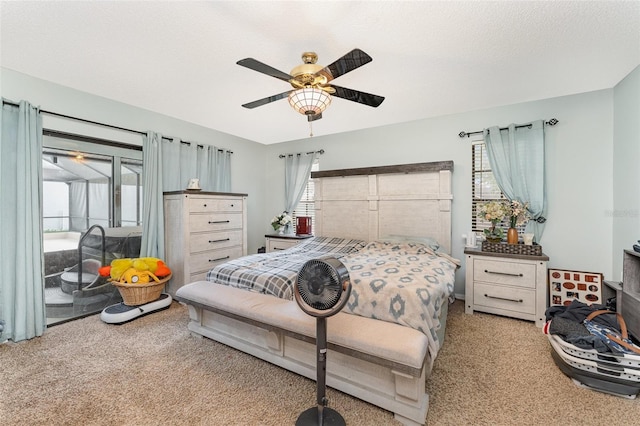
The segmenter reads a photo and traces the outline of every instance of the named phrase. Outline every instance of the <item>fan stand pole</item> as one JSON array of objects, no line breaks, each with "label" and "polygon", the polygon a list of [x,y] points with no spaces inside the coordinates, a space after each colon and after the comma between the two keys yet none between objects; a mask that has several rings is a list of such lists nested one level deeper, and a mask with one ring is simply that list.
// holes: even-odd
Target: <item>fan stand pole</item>
[{"label": "fan stand pole", "polygon": [[323,318],[317,318],[316,331],[317,361],[316,363],[317,367],[316,384],[317,382],[317,397],[318,419],[318,425],[323,425],[324,409],[328,402],[326,396],[326,365],[327,339],[326,318],[322,317]]},{"label": "fan stand pole", "polygon": [[344,418],[336,411],[330,408],[326,407],[328,401],[326,397],[326,366],[327,344],[327,329],[325,317],[318,317],[316,327],[317,365],[317,374],[316,378],[317,386],[317,407],[313,407],[306,410],[299,416],[296,422],[296,426],[346,426]]}]

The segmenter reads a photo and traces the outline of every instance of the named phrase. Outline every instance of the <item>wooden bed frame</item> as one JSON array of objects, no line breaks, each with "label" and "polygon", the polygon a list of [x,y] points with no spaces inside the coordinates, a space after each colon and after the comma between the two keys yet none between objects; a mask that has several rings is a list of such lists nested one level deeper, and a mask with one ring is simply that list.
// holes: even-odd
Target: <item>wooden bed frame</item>
[{"label": "wooden bed frame", "polygon": [[[441,162],[313,172],[312,177],[315,181],[315,235],[363,239],[368,241],[396,235],[434,238],[440,243],[441,251],[451,254],[451,177],[453,161]],[[397,420],[406,425],[421,425],[425,423],[429,399],[424,386],[434,364],[426,348],[426,337],[420,332],[400,325],[338,312],[328,323],[327,385],[392,412]],[[190,318],[189,328],[195,336],[205,336],[312,379],[316,376],[315,320],[298,309],[296,302],[207,282],[198,282],[182,287],[175,297],[188,306]],[[439,337],[443,342],[447,308],[445,299]]]}]

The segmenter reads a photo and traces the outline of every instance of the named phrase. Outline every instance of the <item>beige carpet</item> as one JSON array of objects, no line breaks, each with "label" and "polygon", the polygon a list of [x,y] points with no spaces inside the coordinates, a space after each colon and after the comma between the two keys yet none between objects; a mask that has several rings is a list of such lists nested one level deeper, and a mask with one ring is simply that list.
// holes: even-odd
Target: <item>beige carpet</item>
[{"label": "beige carpet", "polygon": [[[26,342],[0,344],[0,425],[293,425],[301,412],[315,404],[315,382],[288,372],[213,341],[191,337],[186,328],[188,317],[186,308],[174,302],[171,308],[119,326],[105,324],[96,316],[49,328],[43,337]],[[533,323],[484,314],[465,315],[462,301],[451,306],[446,340],[427,386],[431,397],[427,425],[640,425],[640,399],[630,400],[579,388],[560,372],[551,359],[547,339]],[[396,425],[392,414],[329,388],[330,405],[344,416],[348,425]]]}]

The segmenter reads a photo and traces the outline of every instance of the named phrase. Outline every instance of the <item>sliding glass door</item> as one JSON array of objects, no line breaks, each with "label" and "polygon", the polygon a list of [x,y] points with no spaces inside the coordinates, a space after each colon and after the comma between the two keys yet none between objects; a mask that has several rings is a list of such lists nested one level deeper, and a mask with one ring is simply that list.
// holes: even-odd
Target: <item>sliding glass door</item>
[{"label": "sliding glass door", "polygon": [[114,258],[138,257],[142,230],[141,225],[142,199],[142,151],[138,149],[93,142],[88,138],[84,141],[76,135],[74,138],[45,136],[42,160],[43,172],[43,222],[45,249],[45,297],[48,326],[102,311],[107,306],[121,301],[118,291],[112,284],[98,274],[99,268],[110,264]]}]

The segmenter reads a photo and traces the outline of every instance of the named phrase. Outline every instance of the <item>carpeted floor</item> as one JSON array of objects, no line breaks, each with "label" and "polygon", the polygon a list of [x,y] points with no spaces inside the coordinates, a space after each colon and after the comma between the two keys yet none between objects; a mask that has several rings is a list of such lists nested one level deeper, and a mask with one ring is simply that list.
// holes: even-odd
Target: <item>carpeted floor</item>
[{"label": "carpeted floor", "polygon": [[[315,405],[316,390],[314,382],[210,340],[193,338],[186,329],[188,315],[185,307],[175,303],[170,308],[119,326],[103,324],[97,315],[51,328],[42,337],[25,342],[0,344],[0,424],[8,425],[293,425],[301,412]],[[462,301],[457,301],[450,309],[446,340],[426,387],[431,396],[427,425],[631,425],[640,423],[640,400],[631,400],[579,388],[558,370],[551,358],[547,339],[533,323],[485,314],[465,315]],[[392,414],[329,388],[330,406],[342,414],[349,426],[398,425]]]}]

